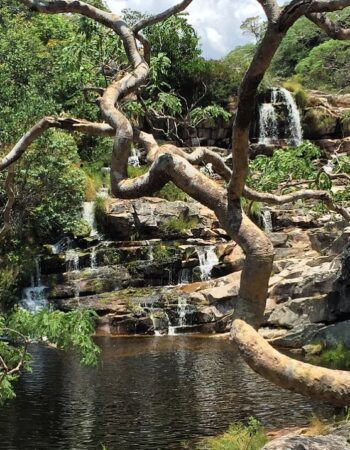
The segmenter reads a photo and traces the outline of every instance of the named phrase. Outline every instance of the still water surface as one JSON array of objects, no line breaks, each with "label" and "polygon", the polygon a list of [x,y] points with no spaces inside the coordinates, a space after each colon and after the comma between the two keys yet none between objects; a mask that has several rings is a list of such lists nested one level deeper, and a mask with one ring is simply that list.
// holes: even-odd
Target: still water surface
[{"label": "still water surface", "polygon": [[125,338],[97,338],[98,343],[102,349],[102,366],[98,369],[82,368],[74,357],[47,347],[32,346],[31,351],[34,357],[33,373],[24,375],[17,385],[17,398],[0,410],[0,450],[101,450],[103,444],[110,450],[147,450],[182,449],[181,442],[219,433],[225,430],[231,422],[245,419],[250,416],[257,417],[268,429],[294,425],[305,425],[313,413],[324,416],[333,415],[332,409],[279,389],[253,373],[232,350],[230,343],[222,339],[187,336],[165,337]]}]

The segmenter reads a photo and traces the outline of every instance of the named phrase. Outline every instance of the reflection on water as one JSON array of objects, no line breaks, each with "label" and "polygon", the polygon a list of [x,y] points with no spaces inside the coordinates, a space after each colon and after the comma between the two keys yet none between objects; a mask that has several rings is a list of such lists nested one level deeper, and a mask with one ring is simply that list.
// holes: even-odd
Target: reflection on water
[{"label": "reflection on water", "polygon": [[333,414],[332,409],[307,400],[300,396],[283,391],[255,375],[232,350],[230,343],[221,339],[178,336],[155,338],[97,338],[102,348],[102,366],[98,369],[85,368],[80,366],[72,355],[67,355],[50,348],[35,346],[30,348],[35,358],[33,373],[23,376],[17,386],[17,398],[0,410],[0,450],[100,450],[103,444],[110,450],[127,450],[132,449],[149,450],[180,449],[182,441],[220,433],[232,422],[255,415],[266,427],[273,428],[295,425],[304,425],[314,412],[324,416]]}]

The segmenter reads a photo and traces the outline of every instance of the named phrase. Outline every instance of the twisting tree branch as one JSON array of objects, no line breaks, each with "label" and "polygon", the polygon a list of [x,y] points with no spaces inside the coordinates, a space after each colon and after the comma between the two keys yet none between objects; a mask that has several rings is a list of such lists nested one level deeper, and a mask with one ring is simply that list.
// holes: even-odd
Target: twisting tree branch
[{"label": "twisting tree branch", "polygon": [[340,406],[348,406],[350,403],[350,372],[330,369],[315,366],[295,360],[278,352],[262,337],[251,327],[241,320],[234,320],[231,331],[231,338],[238,347],[243,358],[253,370],[275,384],[283,388],[306,395],[312,398]]},{"label": "twisting tree branch", "polygon": [[322,13],[335,11],[344,9],[350,6],[350,0],[293,0],[283,8],[281,15],[280,14],[279,26],[281,30],[287,30],[297,20],[304,15],[307,15],[313,13]]},{"label": "twisting tree branch", "polygon": [[333,39],[342,40],[350,40],[350,28],[345,28],[341,26],[338,22],[334,22],[328,18],[325,14],[318,13],[306,14],[306,17],[311,21],[321,28],[327,35]]},{"label": "twisting tree branch", "polygon": [[165,20],[170,17],[182,11],[189,5],[192,3],[192,0],[184,0],[176,5],[156,15],[145,18],[136,23],[132,28],[133,33],[137,33],[144,28],[155,24]]},{"label": "twisting tree branch", "polygon": [[115,133],[114,129],[107,124],[103,123],[97,123],[71,118],[44,117],[26,133],[22,137],[7,155],[0,160],[0,171],[5,169],[19,159],[32,143],[42,135],[46,131],[50,128],[57,128],[73,132],[78,131],[82,133],[98,136],[113,136]]},{"label": "twisting tree branch", "polygon": [[251,188],[245,187],[244,190],[244,195],[247,199],[261,202],[270,205],[279,205],[296,202],[298,200],[318,200],[323,202],[327,208],[341,215],[346,221],[350,222],[350,215],[349,211],[345,208],[337,205],[333,200],[330,195],[327,191],[317,190],[301,190],[287,194],[283,195],[277,195],[270,193],[263,193],[255,191]]},{"label": "twisting tree branch", "polygon": [[279,6],[275,0],[259,0],[257,1],[261,4],[268,19],[268,20],[272,22],[277,20],[279,16],[281,10]]}]

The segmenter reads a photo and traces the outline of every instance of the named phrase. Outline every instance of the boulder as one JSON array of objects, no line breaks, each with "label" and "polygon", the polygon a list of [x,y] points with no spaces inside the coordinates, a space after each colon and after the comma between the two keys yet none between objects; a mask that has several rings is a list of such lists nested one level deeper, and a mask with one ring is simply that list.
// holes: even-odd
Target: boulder
[{"label": "boulder", "polygon": [[141,317],[139,318],[135,317],[114,315],[109,318],[109,325],[110,331],[112,335],[123,335],[138,334],[145,335],[154,334],[154,329],[152,320],[148,317]]},{"label": "boulder", "polygon": [[323,327],[318,330],[317,331],[314,336],[314,342],[321,342],[327,347],[333,347],[342,342],[346,347],[350,347],[350,320],[346,320],[346,321],[334,323],[334,324]]},{"label": "boulder", "polygon": [[322,329],[322,324],[314,324],[311,323],[307,324],[300,324],[296,326],[283,335],[269,339],[270,344],[276,347],[287,348],[300,348],[309,343],[315,341],[316,334],[321,327]]},{"label": "boulder", "polygon": [[328,303],[327,296],[319,296],[296,299],[290,300],[282,304],[277,306],[269,312],[267,312],[268,317],[265,322],[266,326],[284,327],[290,329],[299,324],[306,323],[327,323],[335,321],[336,319],[335,315],[330,312]]},{"label": "boulder", "polygon": [[315,296],[316,295],[326,294],[332,291],[333,284],[337,278],[340,263],[337,259],[331,262],[325,262],[315,267],[308,265],[308,261],[302,261],[297,265],[286,269],[270,280],[270,291],[269,296],[278,303],[286,301],[290,299]]}]

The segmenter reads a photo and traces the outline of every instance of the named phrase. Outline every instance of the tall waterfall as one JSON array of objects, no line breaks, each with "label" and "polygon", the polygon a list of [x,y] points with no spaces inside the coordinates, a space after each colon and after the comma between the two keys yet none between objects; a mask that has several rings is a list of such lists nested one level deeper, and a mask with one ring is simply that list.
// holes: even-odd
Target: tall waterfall
[{"label": "tall waterfall", "polygon": [[273,88],[271,91],[270,102],[264,103],[259,107],[259,144],[269,145],[270,144],[278,144],[279,137],[278,112],[277,107],[281,105],[286,112],[286,137],[289,145],[296,146],[300,144],[302,140],[302,131],[300,115],[297,106],[291,93],[287,90],[283,88]]},{"label": "tall waterfall", "polygon": [[299,111],[292,95],[289,91],[281,87],[278,91],[281,97],[283,102],[286,106],[288,110],[288,115],[289,119],[288,123],[289,129],[289,138],[288,143],[291,145],[296,146],[300,144],[302,140],[302,131],[300,115]]},{"label": "tall waterfall", "polygon": [[41,273],[40,261],[40,257],[35,258],[35,273],[32,274],[31,279],[31,286],[24,289],[23,292],[22,298],[20,303],[21,307],[27,310],[32,313],[34,313],[48,306],[48,302],[46,296],[46,291],[47,287],[42,284]]}]

